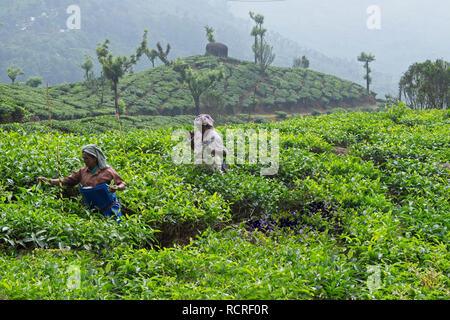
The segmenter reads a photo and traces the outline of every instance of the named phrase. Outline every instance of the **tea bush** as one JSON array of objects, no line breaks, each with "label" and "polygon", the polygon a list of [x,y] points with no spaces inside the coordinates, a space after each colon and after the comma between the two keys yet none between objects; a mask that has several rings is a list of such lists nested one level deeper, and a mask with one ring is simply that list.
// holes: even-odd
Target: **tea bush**
[{"label": "tea bush", "polygon": [[[99,131],[94,135],[87,129],[94,124],[78,120],[64,125],[74,126],[73,133],[62,133],[42,125],[27,127],[11,126],[9,131],[0,130],[0,249],[0,298],[5,299],[449,299],[449,190],[450,132],[449,119],[446,110],[409,111],[398,106],[378,113],[351,112],[309,117],[298,116],[285,121],[260,124],[250,123],[217,128],[224,134],[227,128],[278,130],[280,134],[279,171],[271,176],[260,176],[262,164],[228,163],[230,170],[225,174],[215,173],[193,165],[175,165],[171,159],[171,151],[176,142],[170,138],[175,127],[139,129],[139,119],[123,117],[123,122],[131,125],[121,134],[117,130]],[[95,142],[106,152],[109,164],[119,172],[127,183],[127,190],[117,193],[126,214],[121,223],[85,209],[80,196],[36,181],[38,175],[57,178],[81,167],[80,147]],[[80,287],[70,285],[72,270],[79,270]],[[336,146],[344,148],[347,152],[335,153]],[[307,71],[302,70],[313,81],[319,81]],[[98,121],[107,124],[108,117]],[[191,130],[192,124],[188,123],[184,127]]]},{"label": "tea bush", "polygon": [[[222,93],[227,109],[236,113],[243,112],[241,102],[250,95],[256,93],[256,97],[260,102],[258,107],[269,111],[281,108],[298,112],[310,104],[351,106],[355,100],[365,99],[369,104],[370,100],[362,86],[328,75],[313,71],[269,66],[265,77],[261,77],[255,64],[250,62],[234,59],[223,59],[212,56],[195,55],[185,58],[186,62],[197,69],[208,68],[216,68],[222,63],[226,72],[225,79],[215,84],[215,89]],[[124,77],[119,83],[119,95],[127,107],[127,115],[180,115],[185,113],[187,109],[194,109],[194,103],[189,90],[182,82],[179,74],[170,67],[164,65]],[[88,88],[85,83],[63,84],[49,88],[50,111],[52,119],[63,120],[78,119],[91,116],[113,115],[115,111],[114,100],[114,93],[109,83],[102,84],[97,78]],[[46,88],[33,88],[18,84],[13,86],[0,84],[0,96],[11,101],[19,101],[21,106],[32,116],[41,119],[49,119]],[[4,122],[21,121],[9,118],[0,121]],[[349,93],[340,95],[341,91]]]}]

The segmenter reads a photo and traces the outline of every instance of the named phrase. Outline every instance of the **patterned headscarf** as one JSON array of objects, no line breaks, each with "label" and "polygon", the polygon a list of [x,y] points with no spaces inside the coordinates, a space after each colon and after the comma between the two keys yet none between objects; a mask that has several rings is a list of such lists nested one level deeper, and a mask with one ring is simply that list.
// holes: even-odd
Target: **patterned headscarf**
[{"label": "patterned headscarf", "polygon": [[97,145],[93,144],[88,144],[90,145],[87,145],[82,148],[82,152],[85,152],[90,155],[95,157],[96,158],[98,163],[98,167],[102,170],[108,168],[109,166],[106,162],[106,158],[102,151]]},{"label": "patterned headscarf", "polygon": [[197,126],[204,125],[208,125],[212,127],[214,123],[214,121],[210,115],[208,114],[200,114],[194,121],[195,125]]}]

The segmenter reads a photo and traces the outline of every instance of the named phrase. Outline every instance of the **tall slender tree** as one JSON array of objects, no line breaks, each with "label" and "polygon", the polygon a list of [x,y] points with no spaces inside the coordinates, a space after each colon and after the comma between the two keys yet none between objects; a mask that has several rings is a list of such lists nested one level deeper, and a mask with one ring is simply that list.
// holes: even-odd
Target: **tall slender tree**
[{"label": "tall slender tree", "polygon": [[415,63],[411,65],[401,78],[399,83],[400,97],[403,95],[406,103],[416,109],[427,109],[432,108],[443,109],[447,109],[450,104],[450,63],[438,58],[435,62],[428,60],[422,63]]},{"label": "tall slender tree", "polygon": [[292,67],[295,68],[309,68],[310,63],[308,58],[305,56],[301,56],[303,57],[294,58],[293,65]]},{"label": "tall slender tree", "polygon": [[224,71],[222,67],[217,69],[209,70],[193,70],[186,62],[181,59],[176,59],[173,64],[173,69],[180,74],[183,81],[188,87],[194,100],[196,114],[200,114],[200,97],[203,93],[214,85],[218,81],[222,80],[224,77]]},{"label": "tall slender tree", "polygon": [[14,65],[11,65],[7,70],[7,74],[10,79],[11,79],[12,83],[13,84],[14,84],[16,79],[19,75],[23,75],[25,74],[21,68]]},{"label": "tall slender tree", "polygon": [[166,46],[166,50],[164,51],[160,43],[158,42],[157,44],[158,56],[161,61],[167,66],[171,64],[171,63],[168,59],[168,55],[170,51],[171,47],[170,44],[167,44]]},{"label": "tall slender tree", "polygon": [[268,44],[269,43],[263,42],[262,44],[258,46],[257,54],[260,56],[259,60],[259,64],[261,75],[264,75],[265,71],[266,71],[267,67],[271,65],[275,58],[275,54],[273,52],[273,47]]},{"label": "tall slender tree", "polygon": [[145,53],[150,61],[151,61],[153,68],[155,65],[155,63],[156,57],[157,59],[159,55],[157,50],[151,49],[147,49]]},{"label": "tall slender tree", "polygon": [[207,25],[205,26],[206,36],[207,38],[210,43],[215,42],[216,42],[214,35],[214,29],[211,27]]},{"label": "tall slender tree", "polygon": [[366,81],[367,94],[370,95],[370,85],[372,81],[372,79],[370,76],[371,71],[372,71],[369,66],[369,63],[375,61],[375,56],[369,53],[362,52],[357,58],[358,61],[364,63],[364,67],[366,71],[366,76],[365,74],[364,78]]},{"label": "tall slender tree", "polygon": [[255,26],[253,28],[251,32],[251,35],[255,38],[253,47],[252,48],[254,52],[255,58],[255,63],[256,63],[261,60],[262,55],[260,50],[258,50],[258,46],[262,46],[264,36],[267,30],[262,27],[262,26],[264,22],[264,16],[260,14],[256,14],[250,10],[249,14],[251,19],[255,22]]},{"label": "tall slender tree", "polygon": [[84,62],[78,65],[83,69],[84,73],[84,77],[85,83],[88,88],[91,87],[92,87],[92,83],[94,79],[94,75],[93,71],[94,65],[93,59],[88,55],[86,55],[85,58]]},{"label": "tall slender tree", "polygon": [[255,64],[259,64],[260,68],[261,74],[264,74],[268,66],[273,62],[275,58],[275,54],[273,52],[273,47],[268,44],[264,39],[267,29],[263,28],[264,16],[260,14],[256,14],[250,11],[249,14],[251,18],[255,23],[255,25],[252,29],[251,34],[254,38],[254,44],[252,45],[252,49],[254,53]]},{"label": "tall slender tree", "polygon": [[118,88],[119,80],[127,73],[132,72],[132,68],[138,61],[142,55],[146,52],[147,48],[147,37],[148,31],[145,29],[143,38],[139,46],[136,51],[136,54],[132,54],[130,57],[122,56],[118,56],[114,57],[110,51],[109,44],[109,39],[106,39],[104,43],[98,45],[96,50],[99,62],[102,66],[104,76],[112,82],[114,92],[116,115],[119,116],[119,103]]}]

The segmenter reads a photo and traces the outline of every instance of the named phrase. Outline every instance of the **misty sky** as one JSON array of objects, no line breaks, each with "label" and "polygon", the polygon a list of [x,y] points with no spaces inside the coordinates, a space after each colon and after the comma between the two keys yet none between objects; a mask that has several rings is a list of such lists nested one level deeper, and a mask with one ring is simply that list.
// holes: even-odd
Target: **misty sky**
[{"label": "misty sky", "polygon": [[[241,59],[252,60],[251,45],[253,41],[250,33],[253,23],[248,14],[249,10],[263,14],[265,18],[264,27],[268,29],[268,40],[273,42],[276,57],[273,65],[290,66],[294,57],[301,54],[309,55],[312,69],[331,74],[363,84],[363,68],[356,58],[362,51],[373,53],[377,59],[371,65],[373,80],[373,88],[394,94],[398,87],[398,80],[412,63],[442,58],[450,62],[450,0],[300,0],[268,1],[234,0],[87,0],[40,0],[26,1],[0,0],[0,16],[5,5],[14,5],[16,21],[9,21],[8,17],[2,16],[4,24],[1,28],[6,45],[0,48],[3,58],[0,65],[4,70],[10,64],[24,65],[27,73],[39,74],[54,82],[77,80],[73,73],[50,61],[50,56],[56,56],[61,64],[82,60],[84,52],[95,56],[95,46],[107,37],[111,39],[113,51],[128,55],[140,39],[143,28],[150,30],[149,42],[152,46],[157,41],[173,44],[172,58],[201,53],[206,43],[203,28],[205,24],[213,26],[218,40],[229,45],[229,55]],[[82,27],[79,31],[67,32],[65,37],[59,32],[68,16],[65,11],[66,6],[76,2],[82,9]],[[38,16],[54,7],[59,9],[58,21],[45,20],[42,25],[30,22],[30,16]],[[369,30],[367,23],[372,16],[366,9],[374,5],[379,9],[380,29]],[[48,30],[56,30],[57,37],[46,38]],[[34,32],[35,38],[26,38],[27,32]],[[285,38],[292,40],[289,46],[283,46]],[[19,46],[32,51],[24,55],[23,50],[18,50]],[[14,37],[5,34],[5,30],[13,30]],[[44,22],[48,22],[45,33],[38,28],[44,28]],[[67,47],[61,45],[63,40],[71,44]],[[50,42],[54,43],[46,47],[41,44]],[[142,68],[149,66],[143,61]],[[4,72],[3,81],[8,81]],[[30,61],[32,56],[38,62]],[[25,24],[29,30],[23,31]]]},{"label": "misty sky", "polygon": [[[320,51],[328,56],[345,58],[350,60],[355,58],[361,51],[372,52],[377,58],[374,67],[395,74],[406,71],[410,64],[428,59],[443,58],[450,61],[450,1],[446,0],[284,0],[286,1],[256,2],[228,1],[228,6],[231,12],[237,16],[249,20],[248,11],[264,14],[266,28],[277,32],[297,42],[303,46]],[[380,9],[381,30],[368,30],[367,21],[370,16],[366,11],[370,5],[377,5]]]}]

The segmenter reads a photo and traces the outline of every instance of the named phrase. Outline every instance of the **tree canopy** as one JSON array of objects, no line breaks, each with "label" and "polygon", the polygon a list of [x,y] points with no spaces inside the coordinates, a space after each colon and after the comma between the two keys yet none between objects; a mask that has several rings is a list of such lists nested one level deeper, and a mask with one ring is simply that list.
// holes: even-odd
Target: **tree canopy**
[{"label": "tree canopy", "polygon": [[207,25],[206,24],[205,29],[207,38],[209,42],[214,42],[216,41],[214,35],[214,29],[211,27]]},{"label": "tree canopy", "polygon": [[147,35],[149,31],[145,30],[141,43],[137,49],[135,54],[133,54],[129,57],[123,56],[114,56],[110,51],[109,44],[110,42],[108,38],[102,44],[98,44],[97,50],[96,50],[99,62],[102,66],[103,73],[107,79],[111,80],[113,84],[115,95],[115,100],[116,114],[119,115],[119,101],[117,89],[118,84],[120,79],[127,73],[131,73],[133,67],[138,61],[143,54],[148,51],[147,46]]},{"label": "tree canopy", "polygon": [[367,94],[370,94],[370,84],[372,83],[372,79],[370,76],[371,71],[372,71],[369,66],[369,63],[375,61],[375,56],[369,53],[362,52],[357,58],[358,61],[364,63],[364,67],[366,71],[366,76],[365,74],[364,78],[366,81]]},{"label": "tree canopy", "polygon": [[250,11],[249,13],[250,17],[255,23],[255,25],[252,30],[250,35],[254,37],[254,44],[252,45],[252,49],[254,53],[254,58],[255,64],[259,64],[261,74],[264,74],[268,66],[271,65],[275,58],[275,54],[273,52],[273,47],[268,44],[265,40],[264,37],[268,29],[263,28],[264,16],[260,14],[256,14]]},{"label": "tree canopy", "polygon": [[11,79],[12,83],[13,84],[14,84],[16,79],[19,75],[23,75],[25,74],[21,68],[14,65],[12,66],[10,66],[7,70],[8,77]]},{"label": "tree canopy", "polygon": [[225,75],[222,66],[217,69],[207,70],[194,70],[185,62],[181,59],[176,59],[173,65],[173,69],[180,74],[183,81],[187,84],[190,91],[194,100],[195,105],[196,109],[196,114],[200,114],[200,97],[203,92],[212,87],[215,82],[223,79]]},{"label": "tree canopy", "polygon": [[434,62],[428,60],[422,63],[413,63],[404,74],[399,82],[400,96],[404,96],[407,104],[416,109],[427,109],[432,108],[443,109],[448,108],[450,100],[450,63],[441,59],[439,59]]}]

